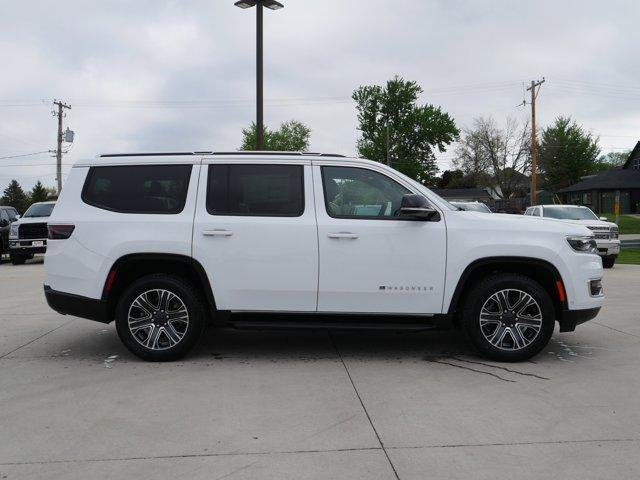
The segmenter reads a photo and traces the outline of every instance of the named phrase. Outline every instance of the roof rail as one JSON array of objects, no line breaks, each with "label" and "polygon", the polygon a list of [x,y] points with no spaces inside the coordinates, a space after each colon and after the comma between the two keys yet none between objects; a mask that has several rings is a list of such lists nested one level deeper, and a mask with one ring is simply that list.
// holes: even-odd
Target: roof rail
[{"label": "roof rail", "polygon": [[286,152],[264,151],[236,151],[224,152],[202,151],[196,151],[192,152],[158,152],[136,153],[100,154],[98,158],[131,157],[164,156],[182,156],[205,155],[244,155],[253,156],[260,155],[299,156],[313,156],[328,157],[345,158],[345,155],[324,153],[302,152]]}]

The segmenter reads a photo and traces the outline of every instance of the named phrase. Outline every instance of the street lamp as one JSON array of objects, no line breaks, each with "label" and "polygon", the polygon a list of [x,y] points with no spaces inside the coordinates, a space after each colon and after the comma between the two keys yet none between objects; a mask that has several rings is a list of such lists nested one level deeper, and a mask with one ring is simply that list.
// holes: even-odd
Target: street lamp
[{"label": "street lamp", "polygon": [[257,150],[264,150],[264,131],[263,108],[263,7],[273,10],[278,10],[284,8],[283,4],[275,0],[240,0],[234,3],[238,8],[247,9],[257,6],[257,43],[256,50],[257,58],[256,71],[257,79],[256,83],[257,89],[257,129],[256,136]]}]

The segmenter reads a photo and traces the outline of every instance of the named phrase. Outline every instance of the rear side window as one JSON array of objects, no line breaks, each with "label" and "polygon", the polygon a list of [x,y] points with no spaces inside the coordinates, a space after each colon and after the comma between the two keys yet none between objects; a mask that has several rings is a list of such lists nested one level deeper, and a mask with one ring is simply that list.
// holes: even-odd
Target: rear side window
[{"label": "rear side window", "polygon": [[299,165],[214,164],[209,166],[208,174],[207,211],[213,215],[256,216],[294,217],[303,215],[304,208],[303,166]]},{"label": "rear side window", "polygon": [[176,214],[181,212],[185,205],[192,165],[128,165],[124,166],[109,166],[91,167],[82,194],[82,199],[86,203],[99,208],[124,213],[167,214]]}]

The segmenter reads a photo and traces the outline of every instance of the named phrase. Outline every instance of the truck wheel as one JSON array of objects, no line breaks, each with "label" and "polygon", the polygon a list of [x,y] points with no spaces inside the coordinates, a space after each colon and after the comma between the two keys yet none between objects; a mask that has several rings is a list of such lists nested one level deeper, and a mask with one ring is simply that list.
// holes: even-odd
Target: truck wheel
[{"label": "truck wheel", "polygon": [[10,259],[12,264],[15,265],[21,265],[25,263],[27,259],[24,255],[14,254],[10,254]]},{"label": "truck wheel", "polygon": [[119,337],[129,350],[142,359],[150,361],[170,361],[179,359],[189,352],[201,336],[204,326],[204,309],[196,289],[192,284],[181,278],[169,275],[158,274],[146,276],[136,281],[124,291],[116,308],[116,326]]},{"label": "truck wheel", "polygon": [[603,267],[608,269],[613,268],[614,265],[616,260],[616,256],[605,256],[607,257],[602,257],[602,259]]},{"label": "truck wheel", "polygon": [[555,311],[549,294],[535,281],[524,275],[506,273],[493,275],[480,281],[469,293],[461,311],[463,328],[469,340],[481,354],[493,360],[513,362],[526,360],[538,354],[548,343],[553,333],[555,321]]}]

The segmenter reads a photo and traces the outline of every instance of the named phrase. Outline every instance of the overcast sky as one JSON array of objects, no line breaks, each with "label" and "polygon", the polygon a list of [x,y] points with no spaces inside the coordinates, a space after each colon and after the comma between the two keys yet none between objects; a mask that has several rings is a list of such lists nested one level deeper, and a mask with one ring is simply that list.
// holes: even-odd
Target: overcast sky
[{"label": "overcast sky", "polygon": [[[539,126],[543,126],[559,115],[570,115],[599,137],[604,152],[630,149],[640,137],[640,61],[638,57],[640,2],[623,1],[411,0],[284,0],[285,10],[265,12],[265,123],[271,127],[289,119],[300,119],[312,128],[311,150],[354,155],[357,136],[356,111],[349,95],[361,84],[380,84],[397,74],[420,83],[424,89],[423,101],[440,105],[462,127],[469,126],[475,116],[492,115],[501,122],[507,116],[529,116],[529,109],[515,108],[523,99],[523,83],[545,76],[547,80],[538,97]],[[4,3],[0,17],[0,158],[55,148],[56,120],[50,114],[52,98],[62,99],[72,105],[64,123],[76,132],[76,141],[64,159],[64,172],[77,160],[105,152],[180,150],[236,150],[241,142],[241,129],[255,117],[255,11],[235,8],[232,0],[167,0],[25,1]],[[55,160],[47,154],[0,159],[0,188],[16,177],[27,188],[40,178],[46,186],[55,186]],[[442,170],[447,167],[454,152],[452,148],[438,159]]]}]

